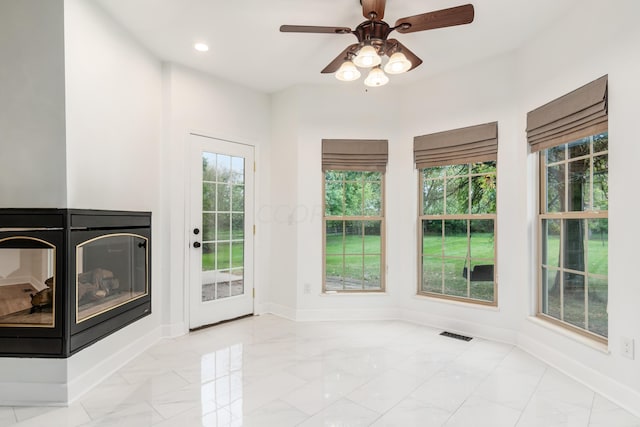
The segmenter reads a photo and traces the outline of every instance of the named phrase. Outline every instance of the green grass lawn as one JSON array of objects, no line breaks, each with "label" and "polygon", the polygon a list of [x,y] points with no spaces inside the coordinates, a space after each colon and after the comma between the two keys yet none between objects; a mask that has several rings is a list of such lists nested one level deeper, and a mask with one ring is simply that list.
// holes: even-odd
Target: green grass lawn
[{"label": "green grass lawn", "polygon": [[375,289],[380,287],[381,268],[380,264],[381,252],[381,240],[380,236],[371,235],[367,236],[346,236],[344,240],[342,234],[329,234],[326,239],[326,253],[325,268],[328,290],[359,289]]},{"label": "green grass lawn", "polygon": [[[202,264],[202,271],[221,270],[227,270],[231,268],[242,268],[244,261],[244,244],[241,242],[234,242],[230,245],[227,241],[227,243],[218,243],[217,248],[217,252],[215,245],[211,243],[207,243],[203,244]],[[217,261],[217,269],[216,266],[216,259]]]}]

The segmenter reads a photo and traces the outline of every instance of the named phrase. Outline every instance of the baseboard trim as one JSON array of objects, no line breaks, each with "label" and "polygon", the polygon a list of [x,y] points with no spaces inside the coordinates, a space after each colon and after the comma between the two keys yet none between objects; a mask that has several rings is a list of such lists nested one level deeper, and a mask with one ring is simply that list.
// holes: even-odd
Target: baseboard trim
[{"label": "baseboard trim", "polygon": [[[68,359],[69,361],[69,374],[67,403],[69,404],[73,402],[107,378],[127,363],[132,360],[157,342],[162,338],[162,328],[158,326],[147,333],[137,336],[135,340],[131,340],[128,345],[122,346],[117,352],[113,353],[99,363],[92,362],[98,358],[96,354],[105,354],[100,348],[99,342]],[[93,364],[90,369],[85,369],[73,378],[74,365],[86,366],[88,362]]]},{"label": "baseboard trim", "polygon": [[640,418],[640,392],[633,389],[567,356],[563,353],[541,341],[535,339],[525,334],[520,333],[518,336],[518,347],[526,352],[593,390],[634,415]]},{"label": "baseboard trim", "polygon": [[442,329],[459,334],[515,345],[517,342],[517,333],[513,330],[456,319],[413,310],[405,310],[400,311],[398,319],[438,329]]}]

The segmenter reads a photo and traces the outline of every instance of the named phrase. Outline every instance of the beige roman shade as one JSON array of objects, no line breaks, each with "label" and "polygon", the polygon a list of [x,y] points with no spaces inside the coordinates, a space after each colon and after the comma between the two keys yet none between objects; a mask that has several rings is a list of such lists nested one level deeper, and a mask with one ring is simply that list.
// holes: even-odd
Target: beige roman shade
[{"label": "beige roman shade", "polygon": [[527,118],[527,138],[532,152],[538,151],[587,137],[608,130],[608,76],[606,75],[542,106],[528,113]]},{"label": "beige roman shade", "polygon": [[365,140],[343,139],[322,139],[322,170],[339,170],[372,171],[385,172],[388,158],[388,140]]},{"label": "beige roman shade", "polygon": [[483,124],[421,136],[414,137],[414,158],[417,169],[438,166],[493,161],[497,159],[498,136],[497,131],[497,122]]}]

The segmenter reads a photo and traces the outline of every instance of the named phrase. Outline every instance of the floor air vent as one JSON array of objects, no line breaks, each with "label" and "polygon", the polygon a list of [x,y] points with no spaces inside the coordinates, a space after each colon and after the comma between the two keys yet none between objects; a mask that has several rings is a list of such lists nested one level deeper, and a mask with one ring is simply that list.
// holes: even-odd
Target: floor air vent
[{"label": "floor air vent", "polygon": [[472,337],[469,337],[445,331],[440,334],[440,335],[456,339],[464,341],[468,341],[472,340]]}]

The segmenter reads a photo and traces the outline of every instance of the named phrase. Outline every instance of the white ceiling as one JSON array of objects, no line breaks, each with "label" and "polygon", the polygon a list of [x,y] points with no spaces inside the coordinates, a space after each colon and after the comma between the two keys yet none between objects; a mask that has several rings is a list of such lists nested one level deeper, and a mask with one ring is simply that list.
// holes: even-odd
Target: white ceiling
[{"label": "white ceiling", "polygon": [[[355,27],[364,20],[358,0],[98,0],[99,4],[143,45],[162,60],[181,64],[245,86],[269,93],[297,84],[347,84],[336,80],[332,74],[320,74],[321,70],[345,48],[357,40],[354,35],[279,33],[280,24]],[[397,39],[425,62],[407,74],[391,77],[393,84],[403,84],[512,50],[575,7],[579,7],[580,0],[472,0],[475,10],[475,22],[466,25],[407,34],[392,33],[391,37]],[[470,0],[387,0],[384,20],[392,25],[400,18],[464,4]],[[198,41],[208,42],[210,49],[207,53],[196,52],[192,45]],[[362,84],[362,77],[358,82],[349,84]]]}]

